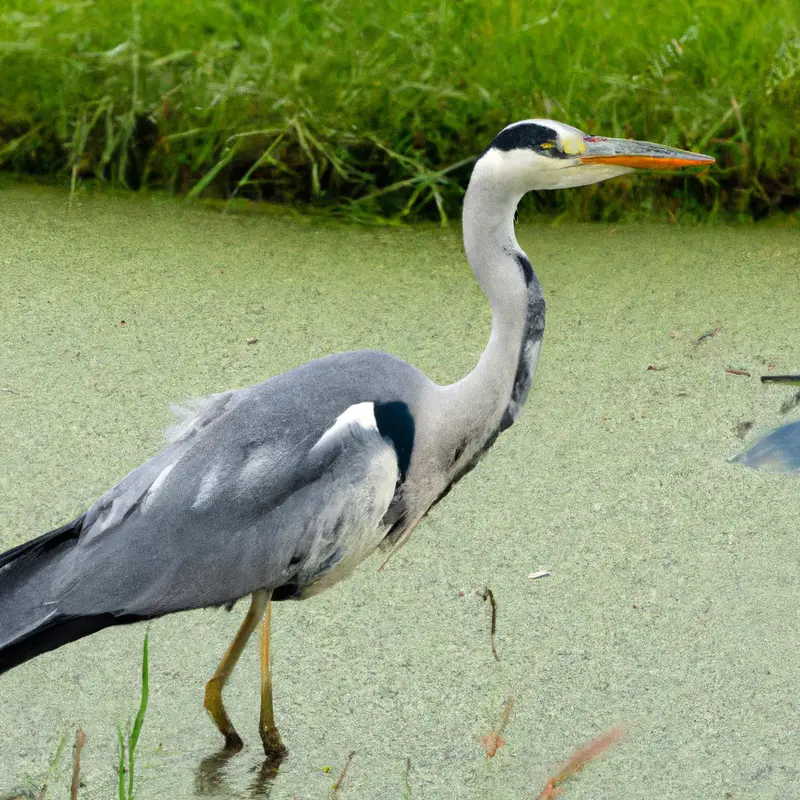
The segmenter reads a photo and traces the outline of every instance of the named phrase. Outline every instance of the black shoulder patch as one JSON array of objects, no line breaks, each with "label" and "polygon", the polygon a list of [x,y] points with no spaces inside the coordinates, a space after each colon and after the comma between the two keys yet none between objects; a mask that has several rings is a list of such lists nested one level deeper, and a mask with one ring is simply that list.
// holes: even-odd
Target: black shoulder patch
[{"label": "black shoulder patch", "polygon": [[413,417],[406,403],[401,401],[391,401],[384,403],[376,402],[374,406],[374,413],[379,433],[391,442],[396,452],[401,478],[404,482],[409,467],[415,438],[415,425]]}]

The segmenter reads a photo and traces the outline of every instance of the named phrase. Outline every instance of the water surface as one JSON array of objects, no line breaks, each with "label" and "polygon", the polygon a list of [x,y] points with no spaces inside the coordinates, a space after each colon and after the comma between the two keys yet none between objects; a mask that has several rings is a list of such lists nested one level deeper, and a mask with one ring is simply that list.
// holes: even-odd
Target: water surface
[{"label": "water surface", "polygon": [[[569,751],[619,722],[628,726],[626,739],[567,788],[569,798],[782,798],[800,795],[797,687],[800,683],[797,634],[800,617],[800,484],[796,477],[747,469],[727,460],[751,438],[791,419],[778,411],[793,389],[760,385],[758,374],[800,369],[798,233],[793,229],[645,226],[522,227],[519,237],[541,277],[549,307],[543,355],[526,411],[485,462],[452,492],[380,575],[371,560],[345,583],[308,603],[280,603],[272,616],[276,717],[291,753],[273,783],[260,773],[257,647],[246,651],[225,696],[247,749],[228,761],[213,758],[220,739],[202,707],[203,687],[246,610],[190,612],[153,622],[150,639],[151,699],[137,761],[139,798],[250,797],[325,798],[349,752],[356,751],[341,795],[346,798],[402,798],[407,768],[411,798],[531,798]],[[410,360],[438,381],[455,381],[474,365],[489,335],[489,309],[465,264],[456,229],[375,230],[316,225],[288,218],[231,216],[160,200],[90,196],[70,205],[61,192],[13,187],[0,194],[0,546],[10,547],[74,517],[116,480],[160,448],[171,402],[252,383],[326,353],[362,347],[383,348]],[[42,783],[62,735],[85,729],[82,800],[115,797],[116,727],[136,713],[143,626],[111,629],[28,663],[0,678],[0,792]],[[479,745],[512,693],[517,699],[505,732],[507,745],[488,761]],[[474,593],[489,585],[499,603],[496,663],[489,645],[489,608]],[[68,752],[50,778],[51,796],[65,796],[69,782]],[[552,578],[528,579],[539,568],[550,568]]]}]

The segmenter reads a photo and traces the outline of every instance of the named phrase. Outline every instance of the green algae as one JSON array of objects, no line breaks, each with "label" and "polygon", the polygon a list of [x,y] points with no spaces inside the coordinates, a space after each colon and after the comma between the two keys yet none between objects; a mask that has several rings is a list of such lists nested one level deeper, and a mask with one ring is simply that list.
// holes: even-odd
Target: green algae
[{"label": "green algae", "polygon": [[[232,759],[213,756],[221,741],[202,707],[203,689],[243,612],[194,611],[155,621],[150,632],[150,706],[136,754],[139,798],[240,797],[327,797],[332,779],[321,769],[356,751],[341,796],[367,798],[422,798],[531,798],[572,749],[620,722],[628,728],[623,742],[566,788],[570,798],[789,797],[800,793],[796,715],[800,484],[796,478],[744,469],[727,461],[742,445],[736,426],[753,421],[753,435],[788,419],[778,412],[784,393],[757,381],[763,371],[796,372],[800,363],[798,236],[792,229],[642,226],[523,227],[518,235],[540,275],[548,301],[548,325],[535,387],[522,419],[434,512],[382,574],[371,560],[346,582],[309,603],[280,603],[272,617],[276,717],[291,754],[273,779],[261,771],[256,647],[247,650],[225,696],[247,748]],[[11,546],[66,521],[160,446],[170,402],[252,383],[330,351],[377,346],[409,359],[438,381],[455,381],[475,363],[489,334],[489,308],[467,269],[456,230],[351,228],[273,217],[225,215],[162,200],[110,197],[67,198],[62,192],[18,187],[0,193],[0,389],[0,467],[0,547]],[[82,800],[114,796],[117,725],[138,701],[142,625],[104,631],[0,676],[0,793],[46,773],[61,736],[81,725],[89,738],[82,757]],[[510,693],[516,697],[502,749],[488,761],[480,743]],[[498,600],[497,663],[490,650],[486,607],[474,594],[488,585]],[[545,580],[527,578],[543,566],[553,571]]]}]

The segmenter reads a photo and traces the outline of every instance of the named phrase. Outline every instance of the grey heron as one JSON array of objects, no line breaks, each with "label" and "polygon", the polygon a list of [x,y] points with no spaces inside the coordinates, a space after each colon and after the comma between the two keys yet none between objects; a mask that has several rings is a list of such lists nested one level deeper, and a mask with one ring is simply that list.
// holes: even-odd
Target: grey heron
[{"label": "grey heron", "polygon": [[230,750],[243,745],[223,705],[222,690],[251,634],[261,624],[261,739],[268,757],[284,751],[274,720],[269,662],[269,621],[272,600],[305,599],[337,583],[380,545],[400,546],[432,507],[474,466],[501,434],[515,422],[531,388],[545,328],[545,303],[538,278],[515,236],[514,219],[518,203],[526,192],[588,185],[641,168],[657,170],[709,165],[714,158],[645,142],[589,136],[571,126],[547,119],[518,121],[502,130],[476,161],[463,203],[463,239],[468,261],[491,306],[492,326],[488,344],[473,370],[453,385],[437,385],[414,367],[392,355],[374,350],[340,353],[316,360],[252,386],[190,402],[169,434],[166,447],[111,488],[73,522],[0,554],[0,672],[106,627],[203,607],[230,607],[242,597],[251,597],[246,616],[205,690],[205,705]]}]

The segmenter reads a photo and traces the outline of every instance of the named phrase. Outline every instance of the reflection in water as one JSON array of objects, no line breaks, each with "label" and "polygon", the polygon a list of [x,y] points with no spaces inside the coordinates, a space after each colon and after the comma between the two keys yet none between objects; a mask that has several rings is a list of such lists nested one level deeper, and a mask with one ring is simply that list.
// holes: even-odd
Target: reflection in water
[{"label": "reflection in water", "polygon": [[198,765],[195,776],[195,790],[198,795],[207,796],[219,795],[221,791],[226,789],[226,782],[225,777],[227,762],[239,752],[234,749],[223,749],[202,759]]},{"label": "reflection in water", "polygon": [[[195,775],[195,791],[198,795],[208,797],[230,797],[236,795],[228,780],[228,762],[234,757],[238,755],[240,751],[235,749],[223,749],[202,759],[198,765]],[[266,758],[259,764],[254,765],[250,771],[255,774],[249,786],[249,797],[256,799],[269,798],[273,782],[285,757],[285,755],[278,757]]]},{"label": "reflection in water", "polygon": [[249,787],[249,794],[251,798],[269,798],[272,784],[278,773],[280,765],[284,760],[286,756],[285,751],[282,755],[265,758],[259,767],[254,767],[253,772],[256,773]]},{"label": "reflection in water", "polygon": [[746,450],[734,456],[732,460],[752,468],[775,472],[800,472],[800,420],[780,427],[758,441]]}]

